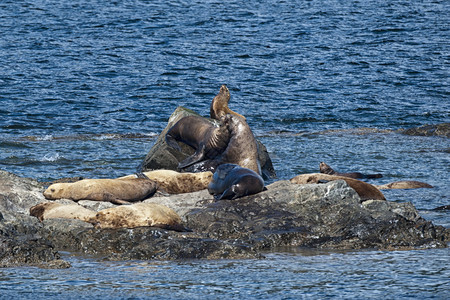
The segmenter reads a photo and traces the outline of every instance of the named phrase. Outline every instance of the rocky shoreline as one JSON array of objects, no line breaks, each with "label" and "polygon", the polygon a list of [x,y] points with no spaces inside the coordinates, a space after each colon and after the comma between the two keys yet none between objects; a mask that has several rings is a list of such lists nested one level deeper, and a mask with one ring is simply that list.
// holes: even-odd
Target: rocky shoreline
[{"label": "rocky shoreline", "polygon": [[[169,260],[184,259],[235,259],[262,258],[263,254],[284,247],[302,247],[326,249],[420,249],[446,247],[450,239],[450,229],[435,225],[423,219],[411,203],[399,203],[382,200],[370,200],[362,202],[358,194],[343,181],[335,181],[324,184],[294,184],[288,181],[277,181],[267,186],[267,191],[235,200],[214,201],[212,196],[205,190],[192,193],[165,196],[160,194],[144,201],[162,204],[174,209],[181,217],[184,225],[191,232],[178,232],[152,227],[109,229],[98,229],[85,221],[66,219],[52,219],[41,221],[29,215],[29,208],[46,200],[42,194],[45,186],[33,179],[23,178],[5,171],[0,171],[0,267],[35,266],[47,268],[65,268],[71,265],[62,260],[58,251],[65,251],[96,255],[108,260],[153,259]],[[77,204],[96,211],[115,206],[111,203],[82,200]],[[72,200],[56,200],[64,204]]]},{"label": "rocky shoreline", "polygon": [[[261,258],[265,253],[302,247],[320,249],[372,249],[401,250],[446,247],[450,239],[450,229],[435,225],[421,217],[415,207],[410,202],[402,203],[386,201],[383,195],[375,200],[373,196],[362,196],[343,180],[339,180],[316,184],[283,180],[276,181],[266,187],[265,191],[233,200],[215,200],[206,189],[189,193],[175,194],[157,193],[143,202],[161,204],[174,210],[179,216],[186,231],[180,232],[153,227],[102,229],[95,227],[90,223],[74,219],[48,219],[41,221],[30,215],[30,208],[38,204],[49,201],[44,198],[43,192],[47,184],[0,170],[0,267],[35,266],[46,268],[66,268],[71,265],[60,258],[59,250],[91,255],[109,260],[147,260],[152,259],[167,260],[190,259],[238,259]],[[164,138],[167,131],[177,120],[196,113],[179,106],[169,119],[168,125],[162,132],[140,167],[141,171],[164,169],[177,170],[178,163],[193,153],[194,149],[180,143],[181,151],[177,151],[167,145]],[[276,175],[270,158],[264,145],[258,141],[258,157],[264,178],[275,179]],[[109,202],[83,200],[76,202],[66,199],[54,200],[62,204],[75,204],[96,212],[117,206]]]}]

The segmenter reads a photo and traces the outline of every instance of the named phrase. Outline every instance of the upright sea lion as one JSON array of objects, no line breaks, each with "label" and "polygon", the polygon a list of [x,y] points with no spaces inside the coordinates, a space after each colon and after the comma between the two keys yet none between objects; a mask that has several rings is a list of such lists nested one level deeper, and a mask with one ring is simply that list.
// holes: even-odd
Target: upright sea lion
[{"label": "upright sea lion", "polygon": [[86,222],[96,215],[96,212],[88,209],[80,205],[76,204],[63,204],[55,202],[44,202],[36,205],[30,208],[30,215],[37,217],[41,221],[48,219],[60,218],[71,219],[78,219]]},{"label": "upright sea lion", "polygon": [[398,182],[394,182],[382,185],[374,185],[379,189],[407,189],[426,188],[432,188],[434,187],[426,183],[417,181],[396,181]]},{"label": "upright sea lion", "polygon": [[177,150],[181,150],[176,141],[180,141],[194,148],[195,149],[195,153],[179,163],[178,168],[182,169],[202,160],[215,157],[224,151],[228,144],[230,138],[230,134],[227,121],[221,123],[219,127],[214,126],[211,122],[199,116],[188,116],[181,119],[168,130],[165,138],[168,145]]},{"label": "upright sea lion", "polygon": [[342,176],[356,179],[369,178],[381,178],[383,174],[363,174],[358,172],[342,173],[336,171],[331,168],[330,166],[323,162],[321,162],[319,166],[320,170],[320,173],[322,173],[330,175]]},{"label": "upright sea lion", "polygon": [[134,203],[136,204],[115,207],[102,210],[97,213],[89,222],[94,224],[97,228],[132,228],[144,226],[157,227],[181,231],[185,230],[181,223],[181,219],[176,212],[166,206],[154,203]]},{"label": "upright sea lion", "polygon": [[245,121],[245,117],[229,109],[228,105],[230,98],[230,94],[228,89],[226,85],[225,84],[220,87],[219,93],[213,98],[213,99],[210,106],[210,116],[212,119],[221,120],[219,119],[227,114],[233,114],[244,119]]},{"label": "upright sea lion", "polygon": [[213,195],[216,200],[227,199],[234,199],[248,195],[259,193],[264,189],[264,181],[261,176],[254,171],[247,168],[241,167],[235,164],[223,164],[218,166],[213,176],[213,179],[208,186],[208,192]]},{"label": "upright sea lion", "polygon": [[261,175],[261,171],[256,140],[249,126],[245,120],[237,116],[230,114],[228,114],[220,119],[225,123],[227,123],[231,135],[227,146],[223,153],[212,159],[205,160],[195,164],[186,169],[186,171],[195,172],[206,171],[210,171],[214,173],[219,165],[227,163],[236,164],[242,167],[250,169]]},{"label": "upright sea lion", "polygon": [[219,159],[225,163],[233,163],[245,168],[250,169],[261,175],[261,170],[258,155],[256,140],[249,126],[245,120],[240,117],[230,114],[226,114],[223,118],[228,124],[231,136],[228,144],[224,152],[220,155]]},{"label": "upright sea lion", "polygon": [[237,116],[230,114],[228,114],[220,119],[226,124],[227,122],[230,133],[230,138],[227,146],[223,153],[212,159],[205,160],[195,164],[186,169],[186,171],[194,172],[207,171],[215,172],[216,168],[221,164],[228,163],[236,164],[242,167],[250,169],[261,175],[261,171],[256,140],[249,126],[245,120]]},{"label": "upright sea lion", "polygon": [[[208,184],[212,181],[213,173],[209,171],[205,172],[193,173],[185,172],[187,173],[182,173],[171,170],[153,170],[155,171],[142,172],[146,177],[157,182],[160,189],[170,194],[176,194],[193,192],[201,190],[206,189]],[[119,179],[128,178],[134,178],[136,175],[129,175],[124,177],[120,177]]]},{"label": "upright sea lion", "polygon": [[58,183],[50,185],[44,193],[44,197],[47,199],[54,200],[63,198],[70,199],[75,201],[82,200],[107,201],[118,204],[125,204],[136,201],[140,201],[154,194],[157,188],[157,183],[154,181],[147,178],[131,178],[129,179],[86,179],[71,183]]},{"label": "upright sea lion", "polygon": [[378,188],[368,183],[355,179],[342,176],[338,176],[319,173],[313,173],[311,174],[304,174],[298,175],[289,180],[293,183],[300,184],[316,184],[325,181],[343,180],[347,182],[347,184],[357,192],[360,197],[362,201],[369,200],[387,200]]}]

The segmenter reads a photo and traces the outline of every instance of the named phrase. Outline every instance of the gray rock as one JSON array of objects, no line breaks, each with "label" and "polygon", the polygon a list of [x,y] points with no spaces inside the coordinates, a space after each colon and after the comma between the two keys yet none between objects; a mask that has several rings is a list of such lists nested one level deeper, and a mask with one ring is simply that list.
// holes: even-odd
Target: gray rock
[{"label": "gray rock", "polygon": [[[129,229],[98,229],[87,223],[79,220],[52,219],[41,222],[29,215],[29,207],[44,201],[39,187],[34,180],[22,178],[6,172],[0,172],[0,197],[6,201],[1,203],[2,215],[7,216],[0,221],[0,266],[36,265],[43,267],[68,267],[67,263],[61,260],[57,251],[79,252],[99,256],[111,260],[146,259],[230,259],[257,258],[267,251],[277,251],[282,247],[302,247],[340,249],[378,248],[383,249],[408,249],[445,247],[450,238],[450,230],[440,226],[436,226],[422,218],[412,204],[372,200],[361,203],[358,194],[343,181],[335,181],[325,184],[298,185],[285,181],[278,181],[268,186],[266,191],[234,200],[215,201],[205,190],[199,192],[149,198],[144,202],[157,202],[171,207],[182,217],[184,224],[192,232],[178,232],[149,227]],[[103,203],[92,201],[80,201],[82,205],[98,210],[103,208]]]},{"label": "gray rock", "polygon": [[5,221],[10,221],[15,219],[18,215],[29,215],[29,208],[32,206],[44,201],[46,201],[42,193],[43,189],[42,185],[38,182],[34,180],[20,177],[11,173],[1,170],[0,171],[0,211]]},{"label": "gray rock", "polygon": [[449,230],[426,221],[420,217],[413,205],[409,203],[399,204],[383,201],[372,201],[361,204],[359,197],[344,181],[336,181],[321,185],[296,185],[282,180],[269,186],[268,191],[242,198],[237,201],[221,201],[206,205],[206,208],[191,211],[185,217],[187,226],[195,232],[214,238],[223,239],[239,239],[261,250],[270,250],[280,246],[285,246],[345,249],[377,248],[382,249],[404,249],[438,247],[446,247]]},{"label": "gray rock", "polygon": [[43,267],[44,268],[65,268],[71,265],[62,260],[50,241],[41,235],[42,226],[36,218],[29,216],[29,208],[45,200],[42,194],[43,188],[37,181],[30,179],[20,177],[8,172],[0,170],[0,267],[12,267],[26,265]]},{"label": "gray rock", "polygon": [[172,209],[184,220],[185,215],[191,210],[204,207],[206,204],[214,202],[213,196],[210,195],[206,189],[201,191],[190,193],[180,194],[165,196],[153,197],[145,200],[142,202],[156,203],[164,205]]},{"label": "gray rock", "polygon": [[[157,140],[146,156],[140,167],[140,171],[145,171],[161,169],[168,169],[177,171],[178,163],[194,153],[194,149],[181,142],[179,144],[182,151],[178,151],[168,146],[165,141],[165,137],[168,130],[177,122],[184,117],[192,115],[200,116],[191,110],[180,106],[171,114],[166,127],[160,134],[157,139]],[[276,178],[276,174],[266,148],[261,142],[257,140],[258,152],[263,177],[266,179]],[[211,122],[217,124],[216,120],[204,118]]]}]

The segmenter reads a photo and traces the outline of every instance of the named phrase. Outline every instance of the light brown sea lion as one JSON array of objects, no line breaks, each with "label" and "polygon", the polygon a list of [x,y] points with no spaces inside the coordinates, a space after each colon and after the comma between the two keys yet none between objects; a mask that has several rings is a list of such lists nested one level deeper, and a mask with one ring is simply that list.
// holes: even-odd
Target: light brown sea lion
[{"label": "light brown sea lion", "polygon": [[260,163],[258,157],[258,151],[255,137],[249,126],[245,120],[235,115],[228,114],[223,118],[229,125],[231,137],[227,147],[222,154],[220,159],[224,162],[236,164],[244,168],[247,168],[252,170],[261,175]]},{"label": "light brown sea lion", "polygon": [[[196,173],[182,173],[171,170],[155,170],[153,171],[143,172],[144,175],[150,179],[156,181],[158,184],[160,189],[170,194],[188,193],[202,190],[207,188],[208,184],[212,181],[213,173],[209,171]],[[136,175],[129,175],[127,176],[121,177],[118,179],[127,178],[134,178]]]},{"label": "light brown sea lion", "polygon": [[382,185],[375,185],[376,188],[381,189],[408,189],[427,188],[432,188],[434,187],[426,183],[417,181],[396,181],[398,182],[394,182]]},{"label": "light brown sea lion", "polygon": [[314,173],[310,174],[304,174],[298,175],[289,180],[293,183],[300,184],[314,184],[319,183],[322,181],[326,181],[343,180],[358,193],[362,201],[369,200],[386,200],[383,194],[377,188],[370,184],[359,180],[342,176],[338,176],[319,173]]},{"label": "light brown sea lion", "polygon": [[264,190],[264,181],[262,177],[254,171],[247,168],[243,168],[235,164],[221,164],[216,170],[214,174],[213,179],[208,186],[208,191],[216,200],[227,199],[233,199],[258,193]]},{"label": "light brown sea lion", "polygon": [[383,174],[363,174],[358,172],[354,172],[344,173],[338,172],[332,169],[330,166],[323,162],[321,162],[319,166],[320,172],[326,174],[331,175],[342,176],[356,179],[360,179],[367,178],[365,179],[372,178],[381,178]]},{"label": "light brown sea lion", "polygon": [[218,93],[213,99],[210,106],[210,116],[212,119],[221,120],[219,119],[227,114],[233,114],[246,120],[247,119],[243,116],[229,109],[228,105],[230,98],[230,94],[228,89],[226,85],[225,84],[220,87],[219,93]]},{"label": "light brown sea lion", "polygon": [[57,183],[50,186],[44,192],[44,197],[51,200],[62,199],[62,198],[69,199],[76,201],[81,200],[107,201],[118,204],[126,204],[130,202],[141,201],[154,194],[157,188],[157,183],[147,178],[132,178],[128,179],[86,179],[71,183]]},{"label": "light brown sea lion", "polygon": [[188,116],[181,119],[168,130],[165,138],[168,145],[177,150],[182,151],[176,141],[180,141],[194,148],[195,149],[195,153],[179,163],[178,168],[182,169],[202,160],[213,158],[223,152],[227,146],[230,138],[230,134],[227,122],[221,122],[220,126],[217,127],[207,120],[199,116]]},{"label": "light brown sea lion", "polygon": [[96,216],[96,212],[88,209],[80,205],[76,204],[63,204],[55,202],[43,202],[45,203],[40,203],[30,208],[30,215],[37,217],[41,221],[48,219],[60,218],[71,219],[78,219],[83,221],[87,221]]},{"label": "light brown sea lion", "polygon": [[181,231],[185,230],[181,223],[181,219],[176,212],[166,206],[154,203],[135,203],[130,205],[119,206],[102,210],[97,213],[89,222],[93,224],[98,228],[132,228],[144,226],[156,227]]}]

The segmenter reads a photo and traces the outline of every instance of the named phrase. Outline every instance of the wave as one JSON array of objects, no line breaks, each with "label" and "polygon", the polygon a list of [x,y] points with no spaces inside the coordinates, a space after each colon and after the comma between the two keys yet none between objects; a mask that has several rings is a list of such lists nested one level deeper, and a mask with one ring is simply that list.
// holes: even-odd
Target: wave
[{"label": "wave", "polygon": [[42,135],[44,136],[35,135],[25,136],[21,138],[22,140],[38,142],[45,141],[63,141],[80,140],[84,141],[95,140],[112,140],[135,139],[149,139],[154,138],[158,136],[158,133],[127,133],[123,134],[115,133],[88,134],[81,134],[60,136],[54,135]]}]

